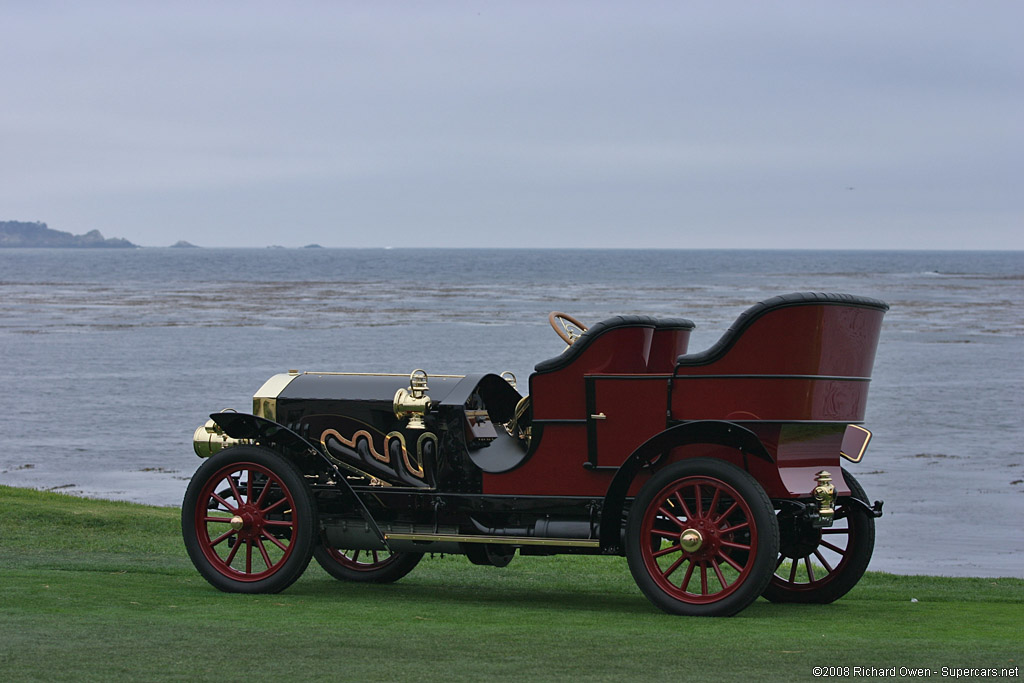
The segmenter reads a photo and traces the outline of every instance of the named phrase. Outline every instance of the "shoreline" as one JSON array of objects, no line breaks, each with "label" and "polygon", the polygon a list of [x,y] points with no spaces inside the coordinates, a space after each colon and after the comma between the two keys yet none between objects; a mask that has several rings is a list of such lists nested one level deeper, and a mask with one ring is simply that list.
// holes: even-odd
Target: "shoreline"
[{"label": "shoreline", "polygon": [[[936,558],[923,557],[919,559],[898,555],[897,550],[879,546],[877,539],[873,555],[867,571],[879,574],[890,574],[896,576],[923,576],[943,578],[1012,579],[1024,580],[1024,569],[1018,569],[1018,573],[996,571],[992,572],[971,572],[971,568],[984,569],[979,565],[970,565],[960,571],[948,571],[944,573],[936,573]],[[143,507],[180,510],[180,503],[161,496],[161,502],[142,502],[117,494],[121,492],[76,484],[62,484],[46,487],[15,485],[0,481],[0,492],[6,487],[87,500],[121,503]],[[138,471],[130,474],[139,475],[157,475],[180,474],[176,472]],[[1019,559],[1010,552],[1006,563],[1019,568]],[[166,495],[170,493],[172,487],[163,487]],[[878,525],[884,525],[884,515]],[[189,479],[177,476],[176,480]],[[183,496],[184,484],[180,489]]]}]

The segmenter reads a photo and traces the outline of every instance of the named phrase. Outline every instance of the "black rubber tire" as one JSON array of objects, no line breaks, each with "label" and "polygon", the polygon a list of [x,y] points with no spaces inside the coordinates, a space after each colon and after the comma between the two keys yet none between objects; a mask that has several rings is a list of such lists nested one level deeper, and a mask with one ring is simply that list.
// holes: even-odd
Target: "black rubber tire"
[{"label": "black rubber tire", "polygon": [[[358,564],[358,555],[350,558],[345,551],[330,548],[324,541],[316,545],[313,551],[313,556],[321,567],[329,574],[339,580],[357,582],[380,583],[392,583],[402,578],[414,569],[423,557],[423,553],[401,552],[392,553],[386,559],[368,564],[364,567],[356,568]],[[373,558],[372,551],[358,551],[364,553],[370,553]]]},{"label": "black rubber tire", "polygon": [[[731,616],[746,608],[761,595],[772,575],[778,553],[778,527],[772,504],[762,487],[747,472],[725,461],[707,458],[672,463],[653,476],[634,501],[627,521],[626,556],[632,574],[638,586],[654,605],[668,613],[693,616]],[[683,550],[681,536],[698,528],[701,535],[701,546],[693,551]],[[705,576],[698,593],[686,589],[693,582],[698,565]],[[678,492],[693,493],[693,499],[685,506],[676,503]],[[663,569],[658,554],[672,564],[672,568]],[[730,582],[728,577],[716,578],[719,573],[735,575]],[[700,492],[700,508],[696,507],[696,494]],[[713,580],[721,590],[711,591]],[[662,511],[670,508],[672,513],[668,517]],[[656,535],[659,543],[651,542]]]},{"label": "black rubber tire", "polygon": [[[823,579],[803,583],[791,582],[785,574],[774,573],[763,595],[772,602],[828,604],[844,596],[860,581],[868,566],[873,552],[875,537],[875,517],[859,505],[850,503],[848,497],[842,497],[837,500],[836,514],[845,517],[848,531],[848,541],[841,560]],[[813,550],[804,555],[804,550],[815,545],[815,540],[827,542],[820,533],[801,540],[792,537],[799,532],[794,528],[793,521],[780,511],[780,532],[782,539],[778,563],[786,560],[797,561],[812,555]],[[868,504],[867,495],[855,477],[844,469],[843,476],[851,490],[852,496]],[[798,544],[803,546],[803,550],[796,551],[796,558],[790,548]],[[806,537],[810,532],[806,530],[802,533]]]},{"label": "black rubber tire", "polygon": [[[236,446],[225,449],[206,460],[197,470],[187,487],[182,506],[182,533],[187,552],[198,571],[212,585],[222,591],[237,593],[276,593],[285,589],[301,576],[310,561],[318,521],[312,495],[299,470],[277,453],[267,448],[255,446]],[[236,479],[233,484],[228,479],[243,472],[250,478],[268,482],[266,495],[260,496],[259,484],[249,493]],[[231,513],[230,506],[250,518],[242,529],[231,531],[227,521]],[[220,509],[224,522],[207,523],[211,503]],[[253,560],[239,567],[245,554],[236,549],[245,547]],[[230,503],[226,505],[216,500],[215,495]],[[222,533],[225,540],[218,541]]]}]

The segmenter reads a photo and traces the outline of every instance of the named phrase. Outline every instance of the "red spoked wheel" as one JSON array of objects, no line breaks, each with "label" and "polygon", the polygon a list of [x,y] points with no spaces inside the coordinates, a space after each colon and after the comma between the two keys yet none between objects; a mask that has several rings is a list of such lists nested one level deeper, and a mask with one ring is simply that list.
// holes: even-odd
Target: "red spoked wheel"
[{"label": "red spoked wheel", "polygon": [[322,568],[334,577],[340,580],[360,582],[389,583],[396,581],[410,572],[423,557],[423,553],[393,552],[386,550],[355,550],[332,548],[325,540],[314,549],[313,555]]},{"label": "red spoked wheel", "polygon": [[226,592],[271,593],[281,591],[295,581],[305,569],[312,554],[312,541],[317,522],[310,492],[297,468],[271,450],[252,446],[238,446],[224,450],[204,462],[193,477],[186,492],[182,508],[182,529],[186,548],[196,568],[215,587]]},{"label": "red spoked wheel", "polygon": [[875,533],[874,517],[862,506],[850,501],[855,498],[867,503],[867,496],[858,481],[843,469],[843,476],[851,490],[852,498],[841,498],[837,501],[834,525],[828,528],[814,528],[806,518],[786,510],[781,511],[778,516],[780,531],[780,550],[773,577],[764,593],[765,597],[775,602],[830,603],[845,595],[862,577],[872,557]]},{"label": "red spoked wheel", "polygon": [[646,484],[634,502],[629,517],[627,531],[627,558],[632,573],[639,587],[656,606],[669,613],[699,616],[729,616],[745,608],[761,594],[770,579],[778,551],[778,526],[771,503],[763,489],[748,473],[722,460],[697,459],[674,463],[658,473]]}]

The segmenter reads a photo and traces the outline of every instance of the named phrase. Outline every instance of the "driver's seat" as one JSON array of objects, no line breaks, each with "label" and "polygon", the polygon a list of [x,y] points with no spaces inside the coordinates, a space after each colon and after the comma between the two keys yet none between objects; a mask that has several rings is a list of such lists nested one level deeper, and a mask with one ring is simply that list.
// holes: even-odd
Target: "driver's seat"
[{"label": "driver's seat", "polygon": [[[596,323],[586,331],[569,347],[558,356],[540,362],[535,367],[536,373],[546,373],[556,371],[569,366],[580,357],[597,339],[614,330],[625,328],[649,328],[653,330],[657,325],[657,320],[651,316],[641,315],[619,315]],[[643,348],[638,348],[635,343],[624,345],[617,345],[612,349],[614,357],[612,364],[615,368],[601,367],[594,369],[599,371],[646,373],[650,347],[649,336]]]}]

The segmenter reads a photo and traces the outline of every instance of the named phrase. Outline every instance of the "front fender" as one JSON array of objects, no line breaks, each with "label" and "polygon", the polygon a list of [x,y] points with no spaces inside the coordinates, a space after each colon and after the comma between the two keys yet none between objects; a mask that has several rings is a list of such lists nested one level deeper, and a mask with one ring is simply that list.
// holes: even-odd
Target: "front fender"
[{"label": "front fender", "polygon": [[734,448],[741,452],[773,462],[773,458],[755,434],[746,428],[731,422],[706,420],[689,422],[674,426],[655,435],[639,446],[618,469],[605,495],[601,516],[600,533],[601,548],[606,552],[618,552],[621,544],[622,513],[630,485],[640,470],[673,448],[694,444],[713,444]]},{"label": "front fender", "polygon": [[335,486],[360,514],[382,543],[387,547],[386,539],[367,508],[340,470],[322,450],[292,430],[268,419],[249,414],[230,412],[211,413],[210,417],[230,438],[275,443],[279,452],[293,462],[301,456],[316,457],[332,473]]}]

